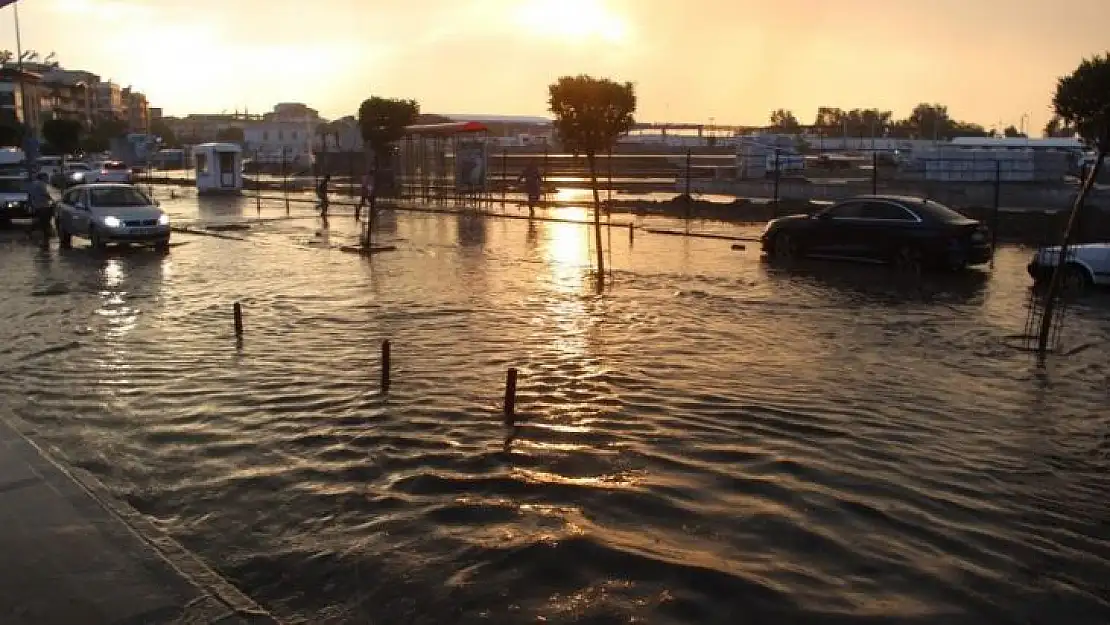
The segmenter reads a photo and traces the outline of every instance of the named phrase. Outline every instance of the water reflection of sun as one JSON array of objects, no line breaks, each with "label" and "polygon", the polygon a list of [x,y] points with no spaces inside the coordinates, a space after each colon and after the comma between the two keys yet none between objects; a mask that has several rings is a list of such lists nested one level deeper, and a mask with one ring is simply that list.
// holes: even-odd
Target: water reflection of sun
[{"label": "water reflection of sun", "polygon": [[[551,282],[562,291],[578,292],[582,289],[589,269],[589,250],[588,227],[572,223],[547,222],[544,252],[549,268]],[[583,208],[567,207],[558,209],[554,216],[558,218],[579,221],[585,221],[588,212]]]}]

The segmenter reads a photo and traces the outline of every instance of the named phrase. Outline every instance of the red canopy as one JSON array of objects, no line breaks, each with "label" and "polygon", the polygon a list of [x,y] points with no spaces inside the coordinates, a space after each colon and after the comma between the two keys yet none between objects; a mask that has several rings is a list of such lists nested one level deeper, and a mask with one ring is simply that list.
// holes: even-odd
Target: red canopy
[{"label": "red canopy", "polygon": [[455,122],[432,124],[413,125],[406,127],[406,133],[410,135],[441,136],[464,133],[486,132],[490,129],[484,124],[476,121],[462,121]]}]

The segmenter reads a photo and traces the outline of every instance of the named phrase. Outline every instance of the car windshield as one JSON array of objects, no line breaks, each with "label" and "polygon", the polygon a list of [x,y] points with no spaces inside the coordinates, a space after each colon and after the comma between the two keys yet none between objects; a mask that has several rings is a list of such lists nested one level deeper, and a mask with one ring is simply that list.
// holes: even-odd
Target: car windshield
[{"label": "car windshield", "polygon": [[91,207],[135,207],[148,206],[152,203],[142,192],[133,187],[121,186],[119,187],[95,187],[90,189],[89,193]]},{"label": "car windshield", "polygon": [[0,193],[23,193],[27,191],[25,181],[9,179],[0,179]]},{"label": "car windshield", "polygon": [[106,162],[103,166],[103,170],[126,170],[127,166],[123,163],[119,162]]}]

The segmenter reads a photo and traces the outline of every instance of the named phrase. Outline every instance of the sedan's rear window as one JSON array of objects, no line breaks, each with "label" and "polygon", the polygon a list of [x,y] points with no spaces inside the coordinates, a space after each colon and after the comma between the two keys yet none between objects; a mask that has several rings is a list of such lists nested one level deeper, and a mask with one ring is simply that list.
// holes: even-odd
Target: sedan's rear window
[{"label": "sedan's rear window", "polygon": [[937,221],[944,222],[964,222],[968,219],[966,216],[951,208],[932,200],[924,200],[919,203],[916,203],[911,206],[915,211],[921,214],[926,215]]},{"label": "sedan's rear window", "polygon": [[103,164],[103,170],[128,170],[127,166],[121,162],[107,162]]},{"label": "sedan's rear window", "polygon": [[151,204],[150,200],[140,191],[132,187],[122,186],[118,187],[94,187],[89,190],[91,207],[134,207],[147,206]]}]

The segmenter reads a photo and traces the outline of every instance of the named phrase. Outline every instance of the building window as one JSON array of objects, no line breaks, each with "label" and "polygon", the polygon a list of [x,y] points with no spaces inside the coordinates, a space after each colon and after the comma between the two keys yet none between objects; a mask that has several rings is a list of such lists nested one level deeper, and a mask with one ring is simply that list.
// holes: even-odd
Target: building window
[{"label": "building window", "polygon": [[262,140],[264,141],[268,141],[269,139],[269,132],[264,130],[262,133]]},{"label": "building window", "polygon": [[279,130],[278,133],[278,139],[279,141],[283,141],[284,139],[282,130]]},{"label": "building window", "polygon": [[294,130],[292,133],[292,139],[295,140],[298,138],[298,134],[297,131]]}]

